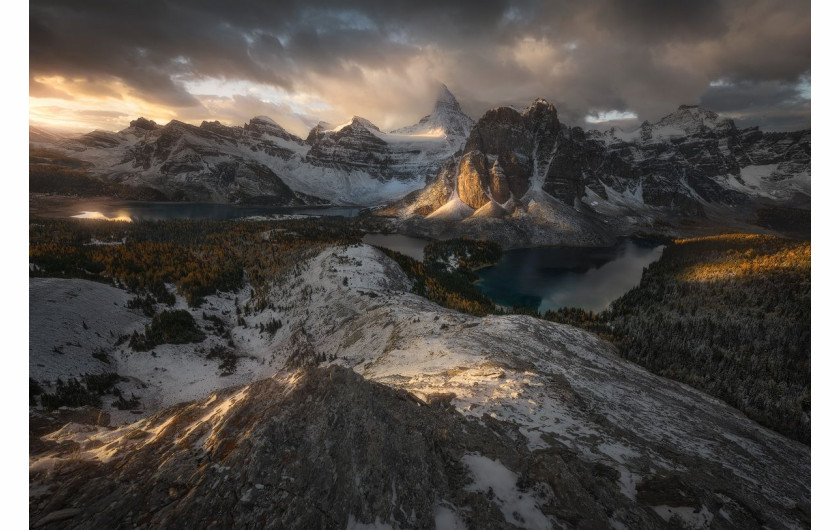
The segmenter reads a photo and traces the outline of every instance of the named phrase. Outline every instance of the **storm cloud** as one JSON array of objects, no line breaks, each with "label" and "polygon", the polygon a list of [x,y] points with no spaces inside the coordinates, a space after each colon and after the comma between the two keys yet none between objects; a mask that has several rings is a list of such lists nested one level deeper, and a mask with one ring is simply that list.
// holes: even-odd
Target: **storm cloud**
[{"label": "storm cloud", "polygon": [[667,0],[515,1],[490,0],[458,2],[436,0],[300,1],[76,1],[33,0],[30,4],[30,91],[31,103],[78,109],[77,122],[94,124],[94,114],[80,112],[97,101],[108,101],[107,111],[122,115],[140,109],[157,109],[160,116],[242,122],[259,109],[299,132],[316,119],[340,120],[357,113],[387,128],[412,123],[427,112],[439,83],[444,82],[458,96],[466,112],[476,117],[499,104],[524,105],[538,96],[552,100],[567,123],[586,124],[586,117],[615,111],[636,114],[639,120],[655,120],[682,104],[701,104],[745,123],[775,130],[810,127],[810,3],[772,0],[695,1],[675,2]]}]

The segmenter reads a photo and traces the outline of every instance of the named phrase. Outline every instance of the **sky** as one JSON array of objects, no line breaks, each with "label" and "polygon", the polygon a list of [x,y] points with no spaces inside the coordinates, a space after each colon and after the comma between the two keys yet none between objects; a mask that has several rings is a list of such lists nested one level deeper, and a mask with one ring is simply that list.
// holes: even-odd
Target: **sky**
[{"label": "sky", "polygon": [[785,0],[638,0],[468,1],[436,0],[298,1],[150,0],[31,0],[29,4],[29,123],[59,130],[123,129],[139,115],[164,123],[172,119],[195,123],[217,120],[228,125],[244,123],[256,115],[268,115],[292,132],[303,134],[320,119],[339,124],[354,115],[364,116],[386,130],[410,124],[429,112],[441,82],[457,96],[465,112],[474,118],[499,105],[524,106],[541,96],[556,105],[561,122],[590,128],[616,126],[631,130],[643,120],[655,121],[683,104],[698,104],[732,118],[741,126],[757,125],[770,131],[810,128],[811,39],[810,2]]}]

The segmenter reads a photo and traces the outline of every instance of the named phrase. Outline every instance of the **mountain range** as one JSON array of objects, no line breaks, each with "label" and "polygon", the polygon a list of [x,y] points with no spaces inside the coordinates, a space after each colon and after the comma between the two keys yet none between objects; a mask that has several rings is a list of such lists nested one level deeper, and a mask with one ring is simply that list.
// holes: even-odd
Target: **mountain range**
[{"label": "mountain range", "polygon": [[441,171],[436,182],[407,202],[402,213],[436,217],[501,216],[512,214],[546,195],[576,209],[586,205],[605,215],[621,208],[637,209],[642,206],[702,215],[706,204],[740,205],[759,198],[782,202],[805,200],[810,194],[810,131],[783,133],[763,133],[756,128],[738,129],[731,120],[695,106],[684,106],[653,124],[647,122],[630,134],[613,128],[605,132],[569,127],[559,122],[553,105],[540,98],[523,112],[507,107],[500,107],[487,112],[472,129],[461,158]]},{"label": "mountain range", "polygon": [[554,106],[541,98],[522,111],[507,106],[488,111],[473,127],[461,155],[449,159],[432,183],[379,212],[401,218],[407,231],[439,239],[444,233],[475,237],[488,233],[507,246],[543,244],[604,244],[615,235],[641,229],[671,227],[676,224],[751,222],[757,209],[768,204],[810,208],[810,131],[764,133],[757,128],[739,129],[733,121],[696,106],[684,105],[655,123],[645,122],[630,134],[618,129],[586,131],[560,123]]},{"label": "mountain range", "polygon": [[423,186],[436,175],[443,162],[461,150],[473,121],[463,113],[454,96],[443,85],[431,113],[412,126],[387,133],[363,117],[354,116],[347,123],[336,125],[319,122],[305,140],[287,131],[269,117],[259,115],[242,126],[226,126],[218,122],[203,121],[198,127],[174,119],[164,126],[143,118],[132,121],[128,128],[118,132],[96,131],[73,138],[60,138],[35,128],[30,128],[30,143],[36,147],[58,149],[65,155],[84,162],[89,174],[105,182],[157,190],[164,199],[227,203],[266,202],[279,205],[327,204],[373,205],[393,200]]},{"label": "mountain range", "polygon": [[733,121],[696,106],[685,105],[654,123],[645,122],[631,133],[615,128],[604,131],[567,126],[559,121],[555,106],[540,98],[523,110],[505,106],[490,109],[476,123],[464,113],[454,95],[443,84],[431,112],[413,125],[387,132],[358,115],[339,125],[319,122],[304,139],[290,133],[267,116],[257,116],[241,127],[206,121],[197,126],[174,120],[163,126],[140,117],[120,132],[96,131],[69,139],[30,127],[31,146],[55,150],[74,160],[93,178],[128,189],[152,190],[157,198],[168,200],[282,205],[357,205],[373,207],[376,214],[396,217],[404,230],[433,238],[451,232],[471,237],[493,226],[500,242],[597,244],[628,228],[711,219],[741,219],[750,222],[757,208],[773,204],[810,209],[810,131],[764,132],[755,127],[738,128]]}]

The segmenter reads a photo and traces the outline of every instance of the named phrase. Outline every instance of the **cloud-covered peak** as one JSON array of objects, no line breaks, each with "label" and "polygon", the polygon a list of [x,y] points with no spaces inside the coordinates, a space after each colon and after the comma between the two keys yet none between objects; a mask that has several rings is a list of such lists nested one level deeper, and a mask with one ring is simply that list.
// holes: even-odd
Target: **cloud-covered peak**
[{"label": "cloud-covered peak", "polygon": [[441,84],[438,93],[435,103],[435,110],[438,110],[450,112],[462,112],[460,105],[456,98],[445,84]]}]

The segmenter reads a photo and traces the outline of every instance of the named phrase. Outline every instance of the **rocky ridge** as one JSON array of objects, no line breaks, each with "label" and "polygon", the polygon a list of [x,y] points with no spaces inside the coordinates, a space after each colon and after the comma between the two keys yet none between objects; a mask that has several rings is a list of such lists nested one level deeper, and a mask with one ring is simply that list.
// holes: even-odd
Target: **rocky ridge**
[{"label": "rocky ridge", "polygon": [[[188,404],[160,403],[153,415],[117,429],[73,424],[40,439],[30,460],[31,521],[55,521],[58,527],[153,526],[164,524],[306,528],[373,524],[384,527],[495,528],[665,527],[702,528],[805,528],[809,526],[810,449],[763,428],[721,402],[688,387],[654,375],[616,356],[609,344],[582,330],[522,316],[473,317],[447,310],[408,292],[411,284],[396,264],[372,247],[362,245],[324,250],[275,286],[271,297],[284,305],[247,318],[250,322],[280,317],[285,324],[270,341],[253,344],[220,298],[201,309],[231,320],[233,340],[253,356],[253,383],[215,391]],[[165,368],[174,351],[165,350],[149,360]]]}]

